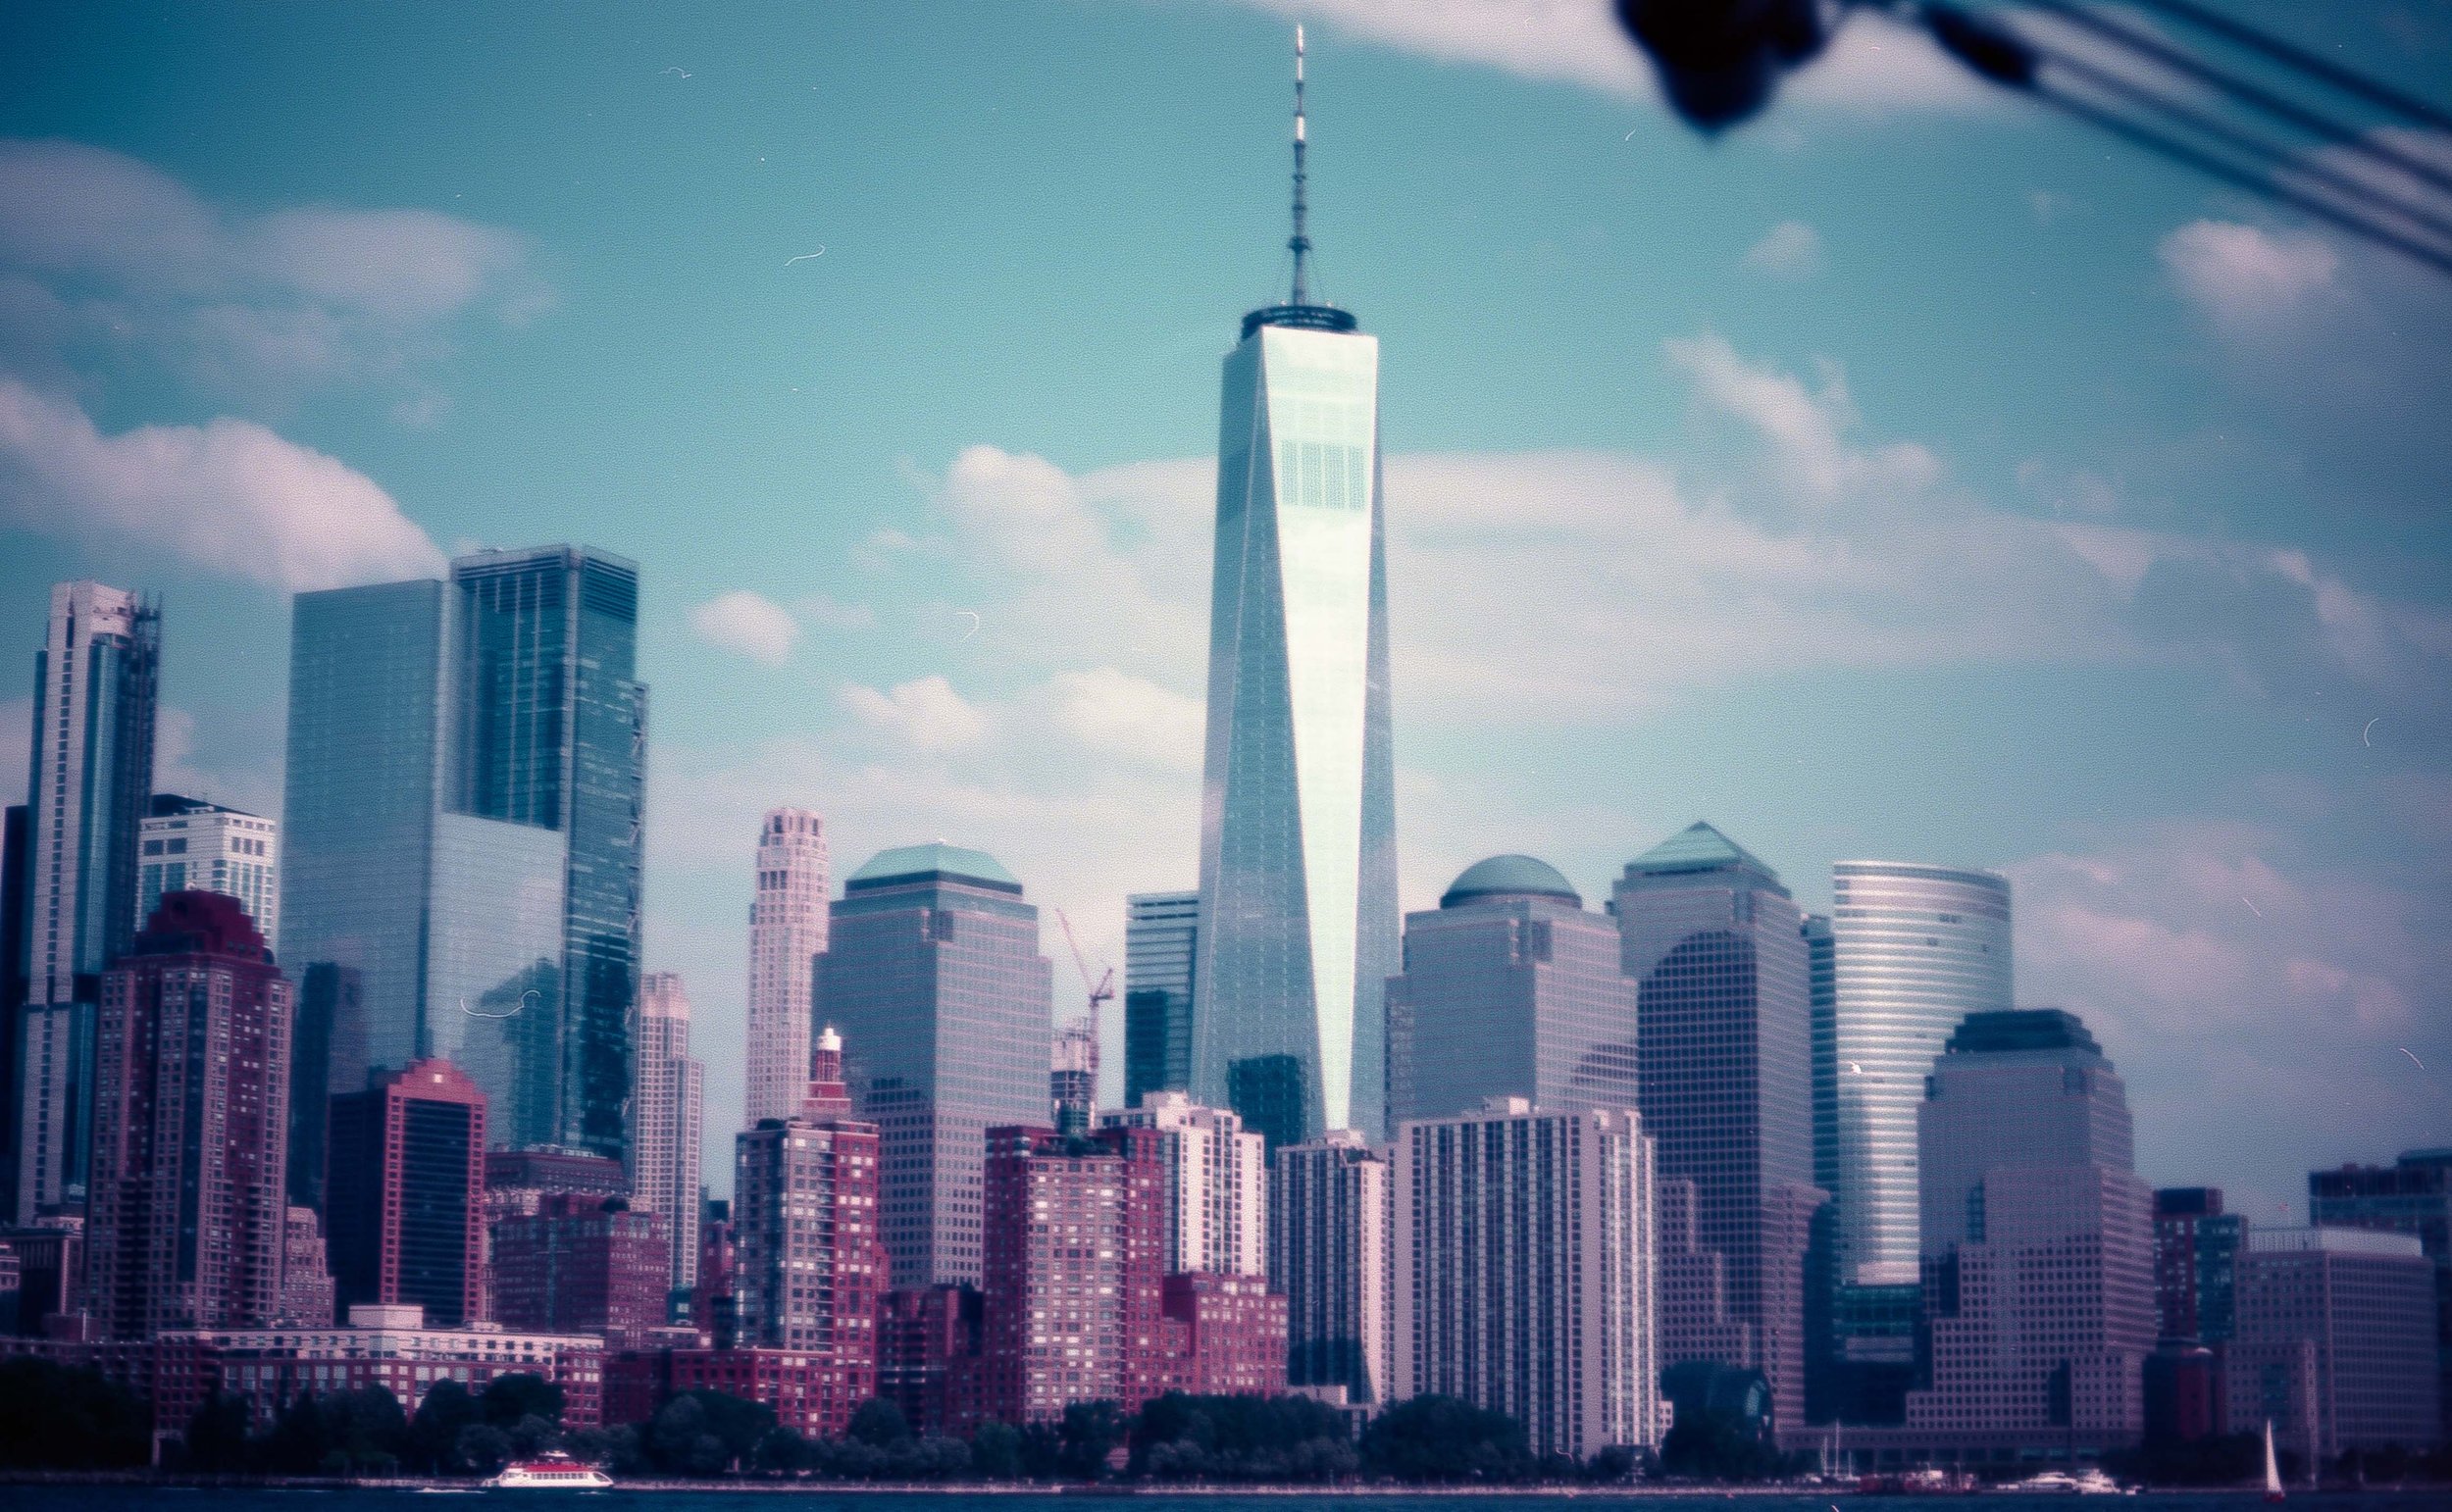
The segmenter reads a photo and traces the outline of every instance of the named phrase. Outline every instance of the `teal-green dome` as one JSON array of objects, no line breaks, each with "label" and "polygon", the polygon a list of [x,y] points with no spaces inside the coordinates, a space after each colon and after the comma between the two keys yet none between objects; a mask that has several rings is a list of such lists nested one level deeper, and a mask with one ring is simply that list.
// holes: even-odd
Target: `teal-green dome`
[{"label": "teal-green dome", "polygon": [[1580,907],[1583,899],[1561,873],[1543,861],[1521,854],[1502,854],[1479,861],[1460,874],[1440,900],[1442,909],[1482,898],[1498,896],[1541,896],[1560,899]]},{"label": "teal-green dome", "polygon": [[1016,893],[1022,891],[1022,884],[993,857],[979,850],[939,842],[891,848],[877,854],[845,881],[845,892],[894,883],[942,879],[970,882]]}]

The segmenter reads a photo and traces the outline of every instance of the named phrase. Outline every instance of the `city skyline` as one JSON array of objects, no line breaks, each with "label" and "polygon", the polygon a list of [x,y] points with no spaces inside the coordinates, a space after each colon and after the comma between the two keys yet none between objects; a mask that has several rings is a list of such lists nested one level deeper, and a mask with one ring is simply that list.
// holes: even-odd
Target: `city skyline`
[{"label": "city skyline", "polygon": [[[2439,457],[2382,446],[2345,464],[2340,413],[2288,417],[2243,374],[2253,349],[2341,354],[2378,309],[2433,329],[2441,293],[2319,234],[2042,123],[1896,64],[1879,114],[1809,90],[1707,157],[1609,66],[1495,59],[1355,6],[1313,26],[1324,292],[1367,306],[1391,346],[1389,488],[1404,904],[1424,908],[1464,862],[1507,849],[1551,859],[1589,896],[1651,837],[1702,817],[1745,836],[1818,909],[1828,860],[1868,855],[2005,870],[2019,888],[2019,1000],[2080,1010],[2130,1078],[2149,1179],[2226,1185],[2263,1222],[2298,1198],[2293,1173],[2422,1144],[2447,1112],[2443,867],[2452,791],[2442,762],[2442,539]],[[163,788],[277,815],[282,589],[436,572],[446,548],[589,539],[643,563],[642,679],[676,692],[656,713],[646,965],[686,976],[707,1026],[711,1138],[736,1123],[751,824],[774,803],[824,813],[845,857],[936,832],[993,852],[1120,960],[1123,895],[1192,882],[1209,362],[1233,335],[1218,314],[1277,285],[1284,25],[1224,6],[1175,16],[1038,15],[1009,58],[1082,43],[1133,86],[1097,108],[996,77],[971,106],[921,87],[884,113],[855,86],[857,37],[807,48],[820,89],[751,67],[745,32],[642,25],[573,72],[546,68],[543,27],[498,38],[486,83],[551,82],[526,106],[471,110],[433,148],[336,160],[304,136],[359,101],[293,97],[306,128],[255,114],[332,45],[332,21],[225,64],[244,86],[113,124],[108,102],[162,76],[157,53],[41,24],[0,110],[14,205],[83,173],[195,212],[202,281],[260,292],[215,300],[10,220],[6,270],[53,291],[93,280],[128,297],[136,336],[115,355],[20,312],[5,330],[10,635],[25,652],[48,582],[87,576],[169,597]],[[298,465],[340,525],[223,555],[92,491],[138,426],[181,438],[226,416],[262,467]],[[954,248],[977,278],[939,320],[970,323],[988,380],[935,390],[937,368],[864,339],[843,314],[947,281]],[[1964,184],[1984,152],[2007,161],[1997,204],[1954,194],[1882,273],[1867,161],[1904,142],[1916,182]],[[1133,111],[1146,89],[1186,101],[1103,206],[1053,189],[1095,110]],[[310,273],[302,235],[383,210],[434,235],[388,291]],[[331,366],[247,369],[193,317],[222,306],[264,318],[338,313]],[[631,297],[668,222],[638,208],[696,173],[702,284],[646,313]],[[915,126],[891,149],[907,190],[823,164],[858,115]],[[2068,334],[1968,304],[2032,284],[2082,315]],[[619,190],[579,135],[587,109],[618,141],[660,147]],[[1091,286],[1109,335],[1057,331],[1044,300]],[[695,385],[717,396],[651,437],[640,402]],[[2397,57],[2345,21],[2340,45],[2386,71],[2442,55],[2441,38]],[[1463,171],[1536,144],[1557,155],[1513,184]],[[914,199],[988,167],[1014,180],[968,203]],[[596,358],[619,346],[675,353],[648,385]],[[0,780],[22,762],[24,699],[0,699]],[[241,520],[285,518],[201,449]],[[2392,346],[2410,394],[2441,410],[2441,372]],[[403,56],[441,57],[447,25],[358,22],[399,27]],[[1191,204],[1157,167],[1219,158]],[[753,160],[774,145],[802,180],[753,188]],[[774,344],[705,340],[783,311]],[[1937,280],[1901,336],[1899,278]],[[1659,571],[1599,549],[1616,534],[1660,557]],[[1018,351],[1063,404],[1009,382]],[[497,148],[549,120],[533,165]],[[1111,247],[1163,225],[1156,251]]]}]

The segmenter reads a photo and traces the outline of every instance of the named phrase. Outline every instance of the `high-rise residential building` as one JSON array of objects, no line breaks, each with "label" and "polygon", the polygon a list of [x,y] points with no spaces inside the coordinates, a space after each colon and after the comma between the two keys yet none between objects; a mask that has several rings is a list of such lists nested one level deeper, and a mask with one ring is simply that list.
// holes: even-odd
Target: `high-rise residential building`
[{"label": "high-rise residential building", "polygon": [[487,1112],[485,1093],[455,1066],[441,1060],[417,1060],[360,1091],[334,1095],[330,1111],[326,1235],[342,1315],[360,1304],[415,1304],[437,1327],[454,1327],[483,1317],[484,1211]]},{"label": "high-rise residential building", "polygon": [[886,1259],[879,1229],[881,1142],[876,1125],[857,1118],[843,1079],[843,1040],[831,1029],[821,1032],[801,1105],[790,1119],[769,1119],[736,1136],[734,1285],[741,1345],[805,1352],[824,1357],[842,1419],[877,1389],[879,1301],[885,1289]]},{"label": "high-rise residential building", "polygon": [[1294,1386],[1342,1389],[1351,1403],[1378,1405],[1391,1401],[1393,1357],[1392,1190],[1388,1156],[1349,1129],[1277,1150],[1270,1192],[1270,1277],[1288,1299],[1288,1378]]},{"label": "high-rise residential building", "polygon": [[1652,1145],[1633,1110],[1540,1111],[1521,1098],[1506,1098],[1474,1113],[1401,1125],[1394,1149],[1394,1399],[1438,1392],[1509,1415],[1523,1425],[1534,1451],[1587,1458],[1606,1446],[1654,1443],[1659,1406]]},{"label": "high-rise residential building", "polygon": [[242,905],[269,949],[279,953],[278,825],[274,820],[200,799],[175,794],[153,794],[140,827],[140,865],[136,920],[140,929],[166,892],[187,890],[214,892],[234,898]]},{"label": "high-rise residential building", "polygon": [[2436,1303],[2436,1355],[2439,1375],[2438,1403],[2443,1415],[2441,1441],[2452,1445],[2452,1146],[2405,1150],[2390,1168],[2353,1165],[2309,1174],[2310,1222],[2320,1225],[2390,1231],[2416,1236],[2433,1267]]},{"label": "high-rise residential building", "polygon": [[2229,1422],[2239,1428],[2271,1420],[2277,1443],[2328,1460],[2350,1450],[2403,1449],[2421,1452],[2440,1442],[2433,1269],[2416,1235],[2399,1232],[2320,1226],[2251,1230],[2239,1261],[2235,1332],[2225,1359]]},{"label": "high-rise residential building", "polygon": [[[1718,1256],[1725,1317],[1662,1306],[1660,1351],[1664,1366],[1700,1359],[1760,1370],[1771,1391],[1771,1421],[1784,1431],[1804,1423],[1805,1262],[1813,1214],[1823,1195],[1813,1182],[1810,965],[1801,913],[1772,870],[1708,824],[1697,823],[1626,865],[1610,903],[1621,936],[1621,968],[1635,987],[1639,1025],[1636,1040],[1644,1133],[1654,1141],[1659,1180],[1692,1184],[1694,1245]],[[1713,1354],[1737,1341],[1726,1322],[1743,1324],[1744,1358]]]},{"label": "high-rise residential building", "polygon": [[1610,919],[1584,910],[1580,896],[1560,873],[1530,856],[1501,854],[1467,867],[1441,897],[1439,909],[1406,915],[1402,974],[1389,980],[1386,998],[1389,1118],[1395,1123],[1478,1110],[1490,1096],[1521,1096],[1546,1109],[1638,1106],[1635,987],[1620,969],[1620,933]]},{"label": "high-rise residential building", "polygon": [[1129,1412],[1169,1384],[1175,1351],[1162,1322],[1163,1169],[1155,1131],[1109,1126],[1085,1136],[1065,1136],[1043,1127],[1000,1127],[989,1132],[986,1182],[988,1219],[983,1292],[981,1408],[991,1417],[1014,1424],[1054,1421],[1073,1403],[1107,1400]]},{"label": "high-rise residential building", "polygon": [[543,1198],[535,1212],[505,1217],[488,1227],[488,1256],[492,1321],[517,1330],[628,1336],[665,1324],[670,1286],[671,1247],[664,1215],[631,1210],[626,1199],[555,1193]]},{"label": "high-rise residential building", "polygon": [[1833,1024],[1826,1079],[1833,1084],[1838,1281],[1842,1286],[1913,1285],[1918,1278],[1917,1120],[1925,1077],[1950,1036],[1968,1014],[2012,1009],[2011,898],[2009,882],[1996,873],[1915,863],[1842,861],[1833,865]]},{"label": "high-rise residential building", "polygon": [[489,1149],[485,1157],[484,1220],[488,1226],[511,1217],[533,1215],[542,1210],[546,1198],[564,1195],[598,1199],[632,1196],[630,1177],[621,1161],[553,1146]]},{"label": "high-rise residential building", "polygon": [[1109,1114],[1104,1121],[1109,1126],[1155,1130],[1164,1177],[1163,1270],[1255,1277],[1268,1274],[1268,1158],[1264,1140],[1230,1111],[1200,1107],[1179,1092],[1158,1092],[1146,1098],[1141,1106]]},{"label": "high-rise residential building", "polygon": [[1050,1047],[1049,1097],[1051,1116],[1059,1133],[1086,1134],[1097,1119],[1097,1086],[1099,1065],[1097,1020],[1088,1014],[1071,1018],[1055,1034]]},{"label": "high-rise residential building", "polygon": [[845,1073],[859,1116],[879,1126],[882,1143],[883,1225],[894,1287],[981,1281],[985,1133],[997,1125],[1038,1127],[1047,1122],[1053,972],[1039,947],[1039,915],[1016,879],[990,855],[941,842],[884,850],[849,877],[832,910],[828,950],[818,961],[815,1007],[850,1046]]},{"label": "high-rise residential building", "polygon": [[2246,1232],[2246,1217],[2223,1212],[2223,1193],[2220,1187],[2180,1187],[2156,1190],[2153,1209],[2158,1337],[2169,1340],[2222,1345],[2230,1339],[2234,1328],[2236,1270]]},{"label": "high-rise residential building", "polygon": [[813,1042],[810,1005],[815,961],[828,944],[828,850],[822,817],[804,809],[777,808],[764,815],[756,854],[756,884],[751,905],[744,1128],[754,1128],[762,1119],[792,1117],[806,1092]]},{"label": "high-rise residential building", "polygon": [[634,564],[591,548],[562,546],[459,557],[445,581],[412,581],[300,594],[294,599],[281,887],[285,954],[300,971],[302,1036],[326,1039],[330,1088],[345,1094],[417,1058],[450,1059],[488,1096],[492,1134],[507,1145],[554,1144],[618,1157],[624,1153],[639,956],[646,690],[636,679],[638,574]]},{"label": "high-rise residential building", "polygon": [[26,803],[15,803],[0,811],[0,1219],[16,1222],[17,1204],[21,1023],[27,994],[26,977],[29,879],[30,812]]},{"label": "high-rise residential building", "polygon": [[634,1066],[633,1134],[630,1149],[631,1200],[636,1209],[662,1217],[670,1254],[666,1286],[683,1292],[694,1286],[698,1253],[703,1067],[690,1055],[690,1004],[678,974],[650,972],[641,981]]},{"label": "high-rise residential building", "polygon": [[96,1039],[94,1144],[86,1226],[87,1302],[109,1337],[144,1339],[170,1329],[249,1328],[282,1315],[290,987],[237,900],[208,891],[167,893],[130,950],[104,974]]},{"label": "high-rise residential building", "polygon": [[2133,1444],[2143,1431],[2142,1375],[2156,1333],[2150,1192],[2133,1174],[2131,1125],[2122,1083],[2081,1022],[2065,1012],[2028,1010],[1969,1014],[1935,1061],[1919,1115],[1919,1234],[1930,1342],[1928,1383],[1906,1395],[1907,1433],[1983,1455],[2106,1450]]},{"label": "high-rise residential building", "polygon": [[1133,894],[1127,898],[1126,967],[1124,998],[1124,1098],[1126,1106],[1137,1106],[1149,1091],[1188,1091],[1191,1084],[1194,964],[1200,906],[1198,891]]},{"label": "high-rise residential building", "polygon": [[332,1278],[319,1214],[312,1208],[292,1204],[286,1208],[282,1245],[281,1302],[275,1323],[314,1329],[330,1329],[337,1321],[335,1285]]},{"label": "high-rise residential building", "polygon": [[54,584],[42,646],[35,658],[25,909],[24,1017],[17,1040],[16,1217],[21,1224],[46,1213],[79,1210],[84,1202],[91,1128],[94,1021],[102,972],[128,948],[134,935],[139,829],[152,787],[161,624],[158,610],[130,593],[86,580]]},{"label": "high-rise residential building", "polygon": [[1384,983],[1400,969],[1386,554],[1378,431],[1377,339],[1359,332],[1354,314],[1309,298],[1303,214],[1304,137],[1299,42],[1296,97],[1294,278],[1288,301],[1250,312],[1223,368],[1210,636],[1191,1094],[1203,1105],[1233,1108],[1274,1147],[1348,1127],[1384,1134]]}]

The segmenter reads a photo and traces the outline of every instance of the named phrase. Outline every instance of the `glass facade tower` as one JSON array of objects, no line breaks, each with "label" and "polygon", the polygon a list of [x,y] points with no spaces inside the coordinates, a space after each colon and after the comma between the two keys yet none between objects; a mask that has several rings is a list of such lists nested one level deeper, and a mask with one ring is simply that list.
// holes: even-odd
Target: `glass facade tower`
[{"label": "glass facade tower", "polygon": [[1912,1286],[1918,1281],[1917,1116],[1927,1076],[1950,1036],[1968,1014],[2012,1009],[2011,887],[1996,873],[1912,863],[1842,861],[1833,866],[1833,1007],[1827,1079],[1832,1086],[1837,1279],[1840,1287]]},{"label": "glass facade tower", "polygon": [[326,1038],[328,1086],[340,1094],[420,1057],[448,1058],[486,1093],[493,1135],[505,1145],[555,1144],[620,1159],[624,1152],[639,952],[646,689],[634,677],[638,580],[632,563],[586,547],[473,554],[454,562],[449,579],[300,594],[295,602],[282,885],[285,944],[301,975],[300,1043]]},{"label": "glass facade tower", "polygon": [[1124,1106],[1137,1108],[1151,1091],[1188,1091],[1191,1074],[1194,950],[1200,907],[1198,891],[1134,894],[1127,898],[1125,1008]]},{"label": "glass facade tower", "polygon": [[16,1220],[81,1208],[85,1197],[94,1092],[95,1027],[102,974],[134,938],[140,828],[151,794],[160,647],[160,612],[131,593],[86,580],[55,584],[34,678],[24,931],[25,1005],[7,1004],[7,1031],[17,1038]]},{"label": "glass facade tower", "polygon": [[1253,312],[1224,366],[1213,580],[1192,1081],[1196,1101],[1233,1108],[1275,1144],[1312,1138],[1337,1126],[1384,1134],[1383,990],[1399,960],[1386,570],[1377,427],[1377,344],[1343,311],[1296,303]]},{"label": "glass facade tower", "polygon": [[1725,1317],[1716,1306],[1662,1306],[1662,1363],[1719,1358],[1734,1323],[1744,1325],[1746,1358],[1719,1362],[1760,1369],[1770,1388],[1776,1425],[1804,1421],[1805,1262],[1813,1214],[1824,1196],[1813,1184],[1810,1050],[1811,956],[1797,906],[1772,870],[1708,824],[1697,823],[1627,865],[1610,905],[1621,931],[1623,970],[1637,984],[1640,1103],[1644,1129],[1654,1138],[1663,1194],[1676,1183],[1692,1186],[1693,1245],[1719,1257]]}]

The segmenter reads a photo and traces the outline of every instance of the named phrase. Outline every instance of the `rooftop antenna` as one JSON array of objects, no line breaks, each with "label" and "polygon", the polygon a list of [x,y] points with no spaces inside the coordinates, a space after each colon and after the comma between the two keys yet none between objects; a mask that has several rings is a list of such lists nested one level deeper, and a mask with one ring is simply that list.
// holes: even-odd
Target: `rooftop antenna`
[{"label": "rooftop antenna", "polygon": [[1305,119],[1303,99],[1303,66],[1304,50],[1303,27],[1298,23],[1295,40],[1295,80],[1294,99],[1292,235],[1288,243],[1294,258],[1290,305],[1301,306],[1306,303],[1305,259],[1311,245],[1305,229]]}]

